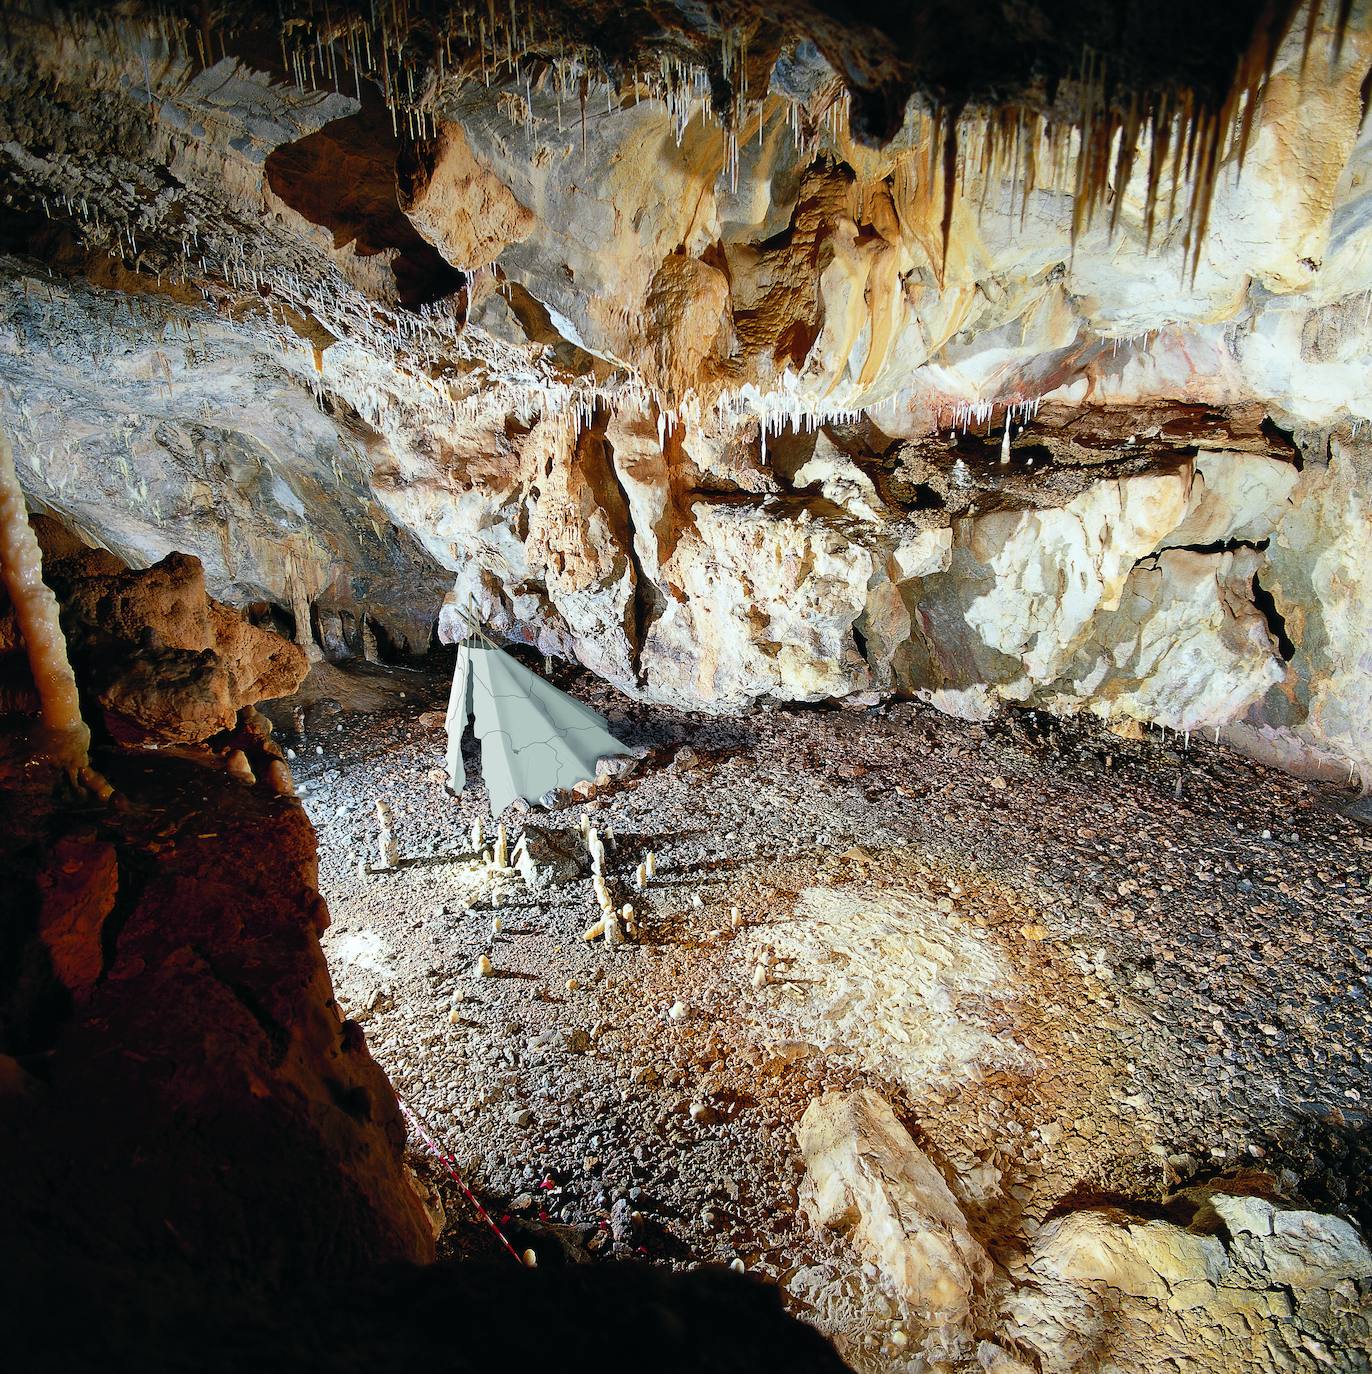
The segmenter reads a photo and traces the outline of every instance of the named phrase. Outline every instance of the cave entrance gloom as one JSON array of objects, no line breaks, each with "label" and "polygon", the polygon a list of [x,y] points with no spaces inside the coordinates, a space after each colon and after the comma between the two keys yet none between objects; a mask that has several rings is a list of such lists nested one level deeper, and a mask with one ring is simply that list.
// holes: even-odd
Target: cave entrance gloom
[{"label": "cave entrance gloom", "polygon": [[[1334,993],[1366,979],[1367,834],[1322,803],[1316,790],[1198,737],[1121,738],[1099,725],[1024,712],[981,726],[912,703],[841,712],[786,708],[718,722],[630,704],[585,675],[569,684],[646,754],[640,766],[581,800],[505,814],[512,845],[527,829],[540,862],[535,886],[473,850],[472,826],[490,823],[479,783],[458,799],[442,791],[444,674],[439,669],[381,714],[307,717],[295,773],[320,839],[320,885],[334,918],[323,942],[338,998],[395,1084],[520,1251],[532,1247],[542,1264],[593,1263],[631,1254],[665,1266],[730,1265],[778,1285],[790,1309],[831,1335],[854,1368],[884,1368],[933,1329],[950,1342],[971,1322],[1020,1351],[1070,1319],[1042,1276],[1064,1270],[1071,1247],[1100,1241],[1101,1201],[1159,1227],[1187,1226],[1208,1190],[1248,1192],[1264,1170],[1316,1205],[1366,1215],[1367,1143],[1320,1104],[1357,1101],[1366,1012]],[[583,938],[601,916],[583,833],[592,825],[607,840],[606,882],[635,909],[636,937],[616,946]],[[439,1247],[461,1253],[482,1245],[467,1201],[421,1149],[411,1157],[448,1217]],[[940,1291],[918,1254],[937,1224],[940,1263],[967,1279],[989,1255],[1007,1276],[977,1294],[970,1314]],[[826,1216],[824,1199],[859,1140],[873,1175],[854,1214]],[[377,868],[376,800],[387,801],[398,854],[393,868]],[[1196,1340],[1222,1340],[1221,1307],[1199,1303],[1190,1317]],[[912,1161],[933,1161],[950,1214]],[[657,873],[641,891],[639,866],[652,851]]]}]

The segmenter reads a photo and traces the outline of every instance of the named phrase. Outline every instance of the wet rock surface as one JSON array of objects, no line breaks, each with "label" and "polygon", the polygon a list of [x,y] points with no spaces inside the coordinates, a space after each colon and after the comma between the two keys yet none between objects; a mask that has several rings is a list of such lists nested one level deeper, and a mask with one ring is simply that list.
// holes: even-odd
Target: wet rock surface
[{"label": "wet rock surface", "polygon": [[[308,716],[294,766],[321,840],[321,884],[336,918],[324,942],[340,998],[404,1098],[431,1124],[519,1245],[556,1246],[548,1227],[570,1227],[591,1256],[637,1251],[665,1264],[735,1263],[781,1284],[789,1306],[830,1335],[855,1368],[893,1368],[917,1357],[924,1331],[874,1264],[800,1210],[804,1166],[795,1131],[818,1096],[861,1089],[879,1091],[946,1181],[974,1239],[1001,1270],[1024,1272],[1045,1225],[1113,1196],[1131,1216],[1196,1181],[1262,1169],[1284,1204],[1368,1223],[1369,834],[1334,807],[1341,798],[1253,764],[1198,735],[1124,739],[1101,728],[1024,711],[969,726],[914,703],[854,711],[766,710],[738,723],[669,713],[617,699],[591,680],[561,681],[607,714],[617,735],[652,752],[638,772],[535,822],[576,834],[584,814],[607,840],[609,887],[634,907],[641,937],[612,950],[580,938],[598,913],[589,877],[530,894],[518,872],[494,875],[471,854],[469,830],[485,806],[479,779],[455,800],[431,777],[443,734],[418,718],[443,700],[445,681],[409,674],[405,710],[390,716]],[[387,798],[401,855],[396,871],[358,879],[357,863],[375,848],[372,804]],[[1366,1281],[1342,1276],[1328,1292],[1360,1312]],[[639,893],[633,872],[652,849],[660,876]],[[445,1188],[449,1217],[464,1216],[461,1198]],[[465,1225],[440,1245],[473,1245]]]}]

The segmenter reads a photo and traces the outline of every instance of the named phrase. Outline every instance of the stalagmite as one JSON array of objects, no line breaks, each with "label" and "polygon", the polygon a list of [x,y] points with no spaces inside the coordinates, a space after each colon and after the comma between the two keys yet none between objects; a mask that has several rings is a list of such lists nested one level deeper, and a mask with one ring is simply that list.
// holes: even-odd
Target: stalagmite
[{"label": "stalagmite", "polygon": [[635,874],[635,883],[638,890],[642,891],[646,889],[648,878],[646,864],[640,863],[637,867]]},{"label": "stalagmite", "polygon": [[56,597],[42,580],[42,554],[30,525],[8,435],[0,428],[0,572],[14,609],[40,702],[49,755],[74,778],[84,781],[89,768],[90,732],[82,717],[76,682],[68,657]]},{"label": "stalagmite", "polygon": [[399,854],[392,828],[392,818],[389,806],[384,800],[378,799],[375,806],[379,831],[378,836],[378,867],[382,869],[392,869],[397,865]]},{"label": "stalagmite", "polygon": [[508,839],[505,826],[502,822],[498,824],[496,841],[494,852],[493,866],[501,871],[509,868],[509,858]]},{"label": "stalagmite", "polygon": [[648,851],[643,865],[646,877],[649,879],[655,878],[657,873],[656,858],[654,851]]},{"label": "stalagmite", "polygon": [[483,954],[476,961],[475,971],[478,977],[485,978],[492,976],[494,970],[492,962],[487,955]]},{"label": "stalagmite", "polygon": [[471,831],[471,846],[474,853],[481,854],[483,850],[485,842],[484,830],[481,819],[478,817],[473,823]]},{"label": "stalagmite", "polygon": [[250,785],[255,784],[256,779],[246,755],[242,750],[233,750],[228,756],[225,762],[225,769],[228,774],[237,780]]}]

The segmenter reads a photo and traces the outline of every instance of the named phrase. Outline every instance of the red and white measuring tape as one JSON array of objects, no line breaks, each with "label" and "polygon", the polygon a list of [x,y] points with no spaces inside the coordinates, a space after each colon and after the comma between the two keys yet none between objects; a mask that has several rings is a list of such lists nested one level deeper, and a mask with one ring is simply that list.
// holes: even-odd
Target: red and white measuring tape
[{"label": "red and white measuring tape", "polygon": [[520,1266],[532,1266],[533,1251],[527,1252],[525,1257],[521,1257],[504,1233],[462,1178],[453,1155],[441,1147],[432,1133],[417,1115],[397,1093],[396,1100],[410,1127],[443,1169],[446,1174],[459,1188],[481,1219],[497,1237],[503,1247]]}]

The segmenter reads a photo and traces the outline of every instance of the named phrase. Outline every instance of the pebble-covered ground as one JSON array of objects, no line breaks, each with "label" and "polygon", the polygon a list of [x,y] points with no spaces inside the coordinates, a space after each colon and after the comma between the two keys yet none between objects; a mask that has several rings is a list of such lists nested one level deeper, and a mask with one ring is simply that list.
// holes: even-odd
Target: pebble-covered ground
[{"label": "pebble-covered ground", "polygon": [[[1338,810],[1350,799],[1253,765],[1208,739],[1121,739],[1098,724],[1025,712],[971,725],[909,702],[868,710],[764,709],[737,721],[684,715],[628,703],[585,675],[555,679],[608,714],[620,738],[649,752],[635,771],[588,801],[507,818],[512,844],[526,820],[576,837],[583,814],[608,838],[611,891],[634,906],[640,937],[616,949],[582,939],[598,914],[589,874],[531,893],[518,873],[492,874],[472,852],[469,832],[486,804],[475,753],[468,754],[469,791],[455,800],[441,786],[443,674],[398,671],[387,684],[394,709],[362,715],[317,698],[281,736],[320,840],[321,887],[334,916],[325,944],[340,999],[408,1104],[426,1121],[517,1242],[547,1262],[635,1252],[666,1263],[732,1263],[781,1282],[792,1306],[832,1335],[856,1367],[877,1367],[901,1336],[874,1271],[804,1219],[794,1125],[825,1089],[863,1083],[884,1093],[948,1179],[978,1235],[997,1257],[1014,1253],[1052,1211],[1111,1196],[1148,1204],[1180,1183],[1242,1168],[1272,1171],[1285,1194],[1369,1224],[1372,1204],[1367,1106],[1372,1094],[1372,831]],[[360,873],[377,865],[376,800],[389,803],[401,858],[392,871]],[[441,1182],[452,1248],[476,1246],[468,1204]],[[659,875],[639,894],[632,875],[651,849]]]}]

